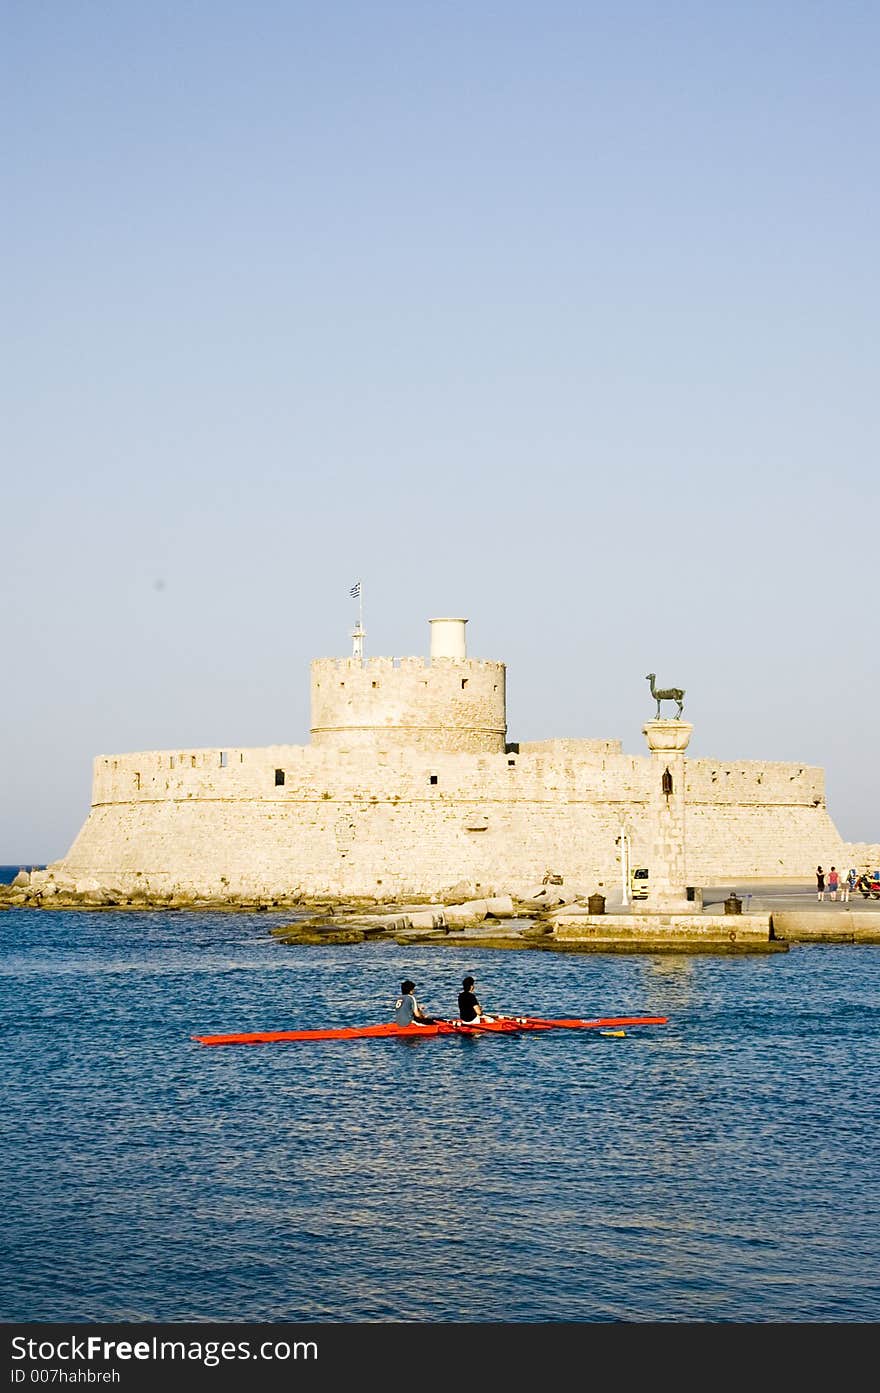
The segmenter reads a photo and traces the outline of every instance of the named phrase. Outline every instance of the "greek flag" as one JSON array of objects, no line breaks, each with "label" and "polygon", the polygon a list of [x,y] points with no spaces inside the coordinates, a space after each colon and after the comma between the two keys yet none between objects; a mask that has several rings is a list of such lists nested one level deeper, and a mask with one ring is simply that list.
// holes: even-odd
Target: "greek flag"
[{"label": "greek flag", "polygon": [[353,598],[359,598],[361,591],[361,583],[359,580],[350,590],[350,596]]}]

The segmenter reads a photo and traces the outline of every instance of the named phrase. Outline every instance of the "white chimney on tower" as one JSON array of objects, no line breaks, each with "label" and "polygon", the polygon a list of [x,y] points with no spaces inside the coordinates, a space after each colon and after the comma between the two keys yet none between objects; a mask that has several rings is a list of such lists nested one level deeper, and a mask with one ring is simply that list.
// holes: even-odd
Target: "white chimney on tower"
[{"label": "white chimney on tower", "polygon": [[465,625],[468,621],[462,618],[437,618],[430,620],[431,630],[430,656],[432,661],[437,658],[466,659]]}]

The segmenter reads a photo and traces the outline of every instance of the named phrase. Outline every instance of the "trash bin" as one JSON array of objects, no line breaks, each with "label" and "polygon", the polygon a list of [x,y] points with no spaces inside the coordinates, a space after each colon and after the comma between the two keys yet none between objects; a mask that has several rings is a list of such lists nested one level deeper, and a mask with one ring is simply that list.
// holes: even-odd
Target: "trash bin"
[{"label": "trash bin", "polygon": [[742,901],[737,897],[735,892],[731,891],[730,895],[724,902],[725,914],[741,914],[742,906]]},{"label": "trash bin", "polygon": [[590,915],[597,915],[604,914],[606,901],[604,895],[598,893],[594,893],[588,897],[588,911]]}]

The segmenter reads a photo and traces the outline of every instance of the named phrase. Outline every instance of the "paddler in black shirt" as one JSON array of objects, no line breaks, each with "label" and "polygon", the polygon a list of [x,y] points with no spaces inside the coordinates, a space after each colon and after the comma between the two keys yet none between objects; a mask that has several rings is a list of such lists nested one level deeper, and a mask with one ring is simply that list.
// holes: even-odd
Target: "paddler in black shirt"
[{"label": "paddler in black shirt", "polygon": [[482,1020],[489,1022],[496,1019],[485,1014],[473,990],[476,980],[471,976],[466,976],[463,980],[463,989],[458,996],[459,1017],[462,1022],[468,1024],[475,1024]]}]

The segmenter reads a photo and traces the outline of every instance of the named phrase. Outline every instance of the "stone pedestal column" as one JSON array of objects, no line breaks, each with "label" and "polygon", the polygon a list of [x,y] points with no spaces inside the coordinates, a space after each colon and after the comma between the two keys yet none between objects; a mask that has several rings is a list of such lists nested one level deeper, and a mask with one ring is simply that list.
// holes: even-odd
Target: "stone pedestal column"
[{"label": "stone pedestal column", "polygon": [[695,903],[687,900],[685,804],[685,753],[693,728],[692,724],[675,719],[649,721],[643,728],[651,754],[650,793],[648,810],[647,863],[649,870],[649,892],[646,908],[657,911],[684,912],[696,910]]}]

